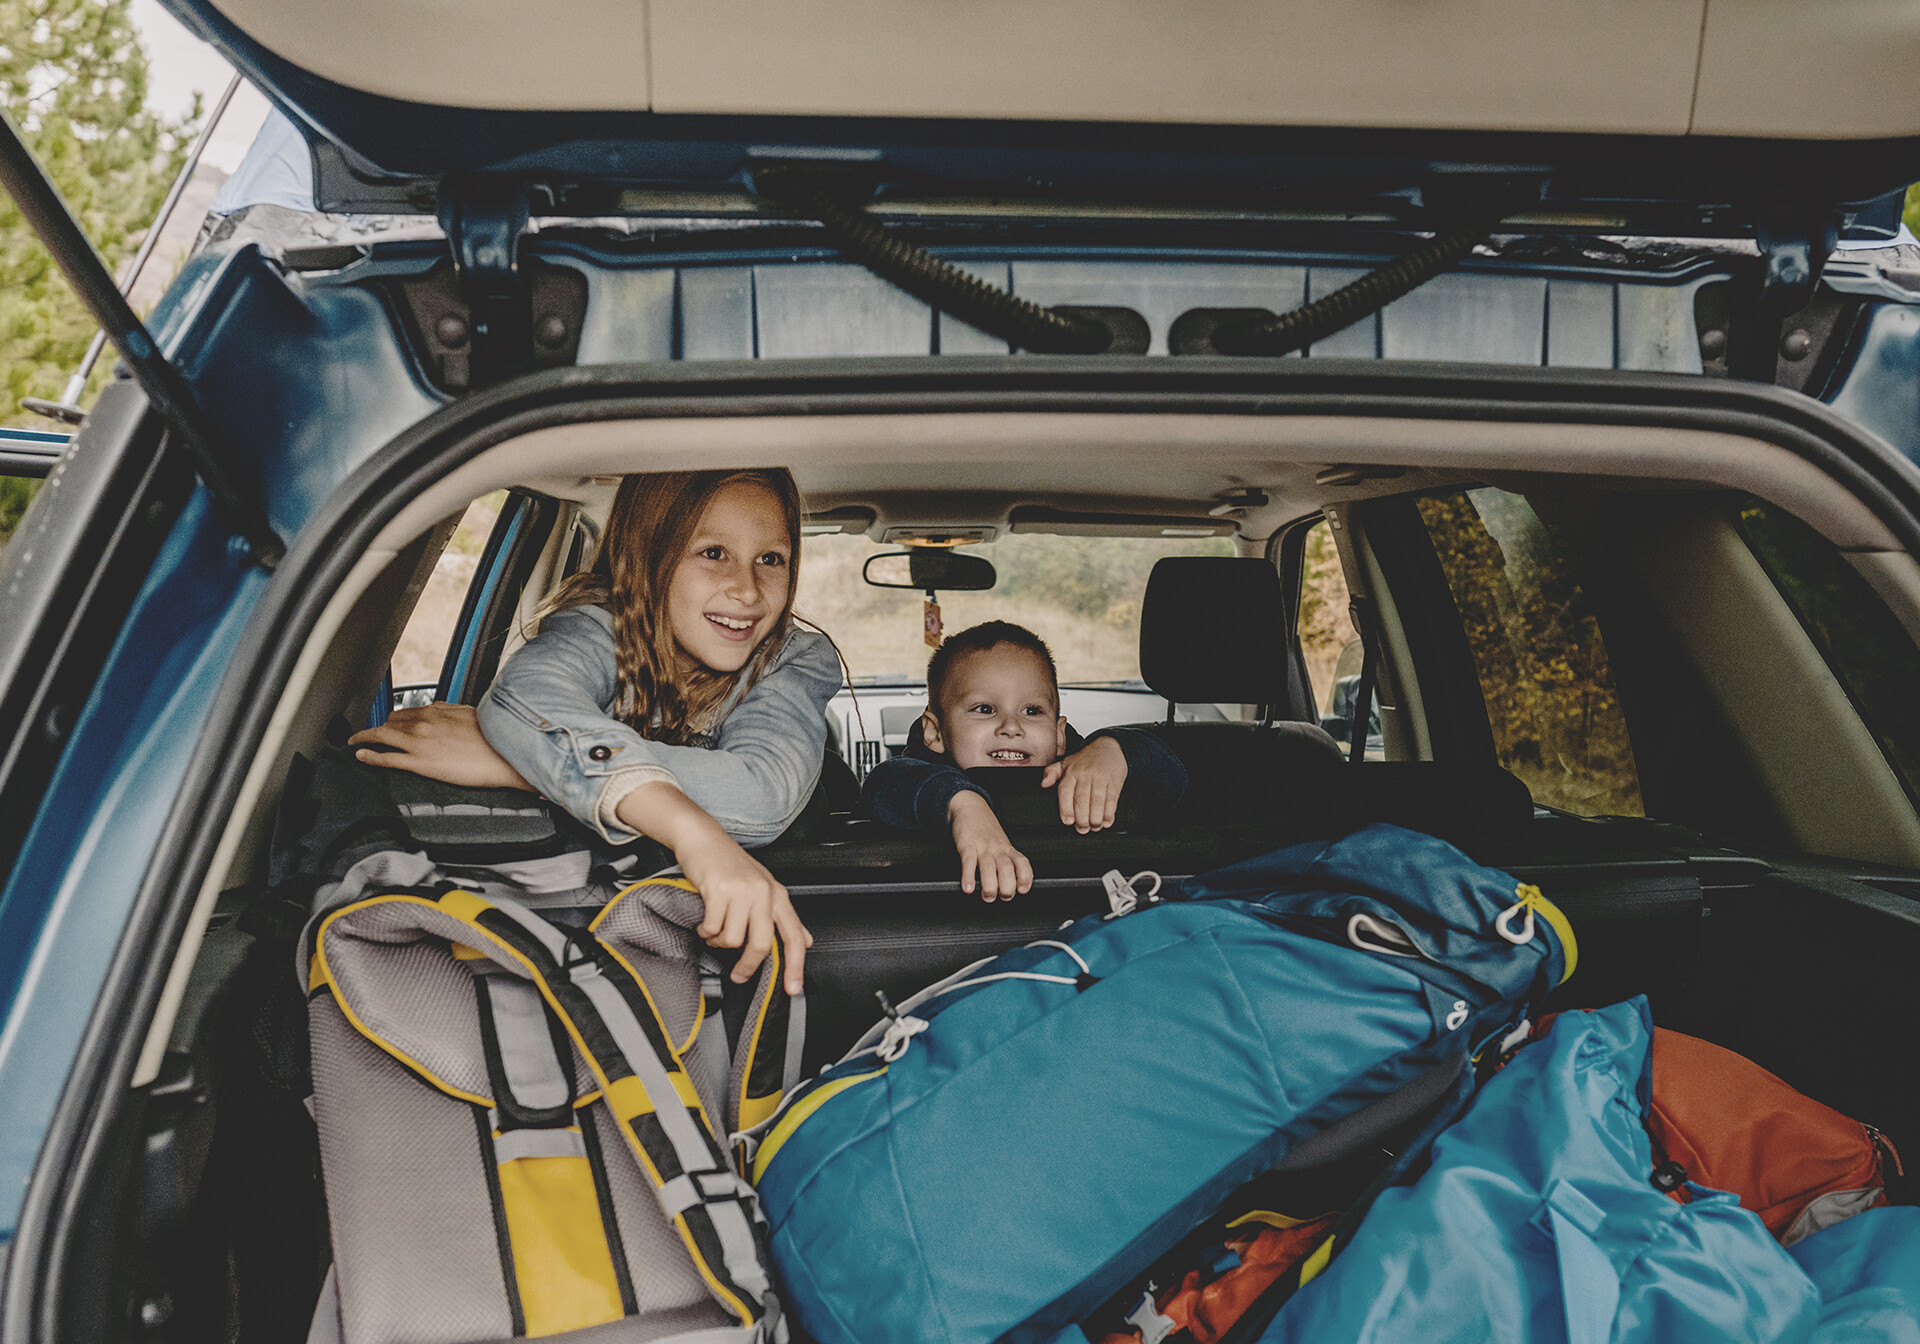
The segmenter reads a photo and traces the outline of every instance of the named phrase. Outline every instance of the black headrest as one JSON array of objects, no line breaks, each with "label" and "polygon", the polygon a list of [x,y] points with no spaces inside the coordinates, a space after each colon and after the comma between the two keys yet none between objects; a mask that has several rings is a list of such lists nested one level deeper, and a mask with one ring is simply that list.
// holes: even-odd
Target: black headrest
[{"label": "black headrest", "polygon": [[1142,606],[1139,659],[1142,676],[1152,690],[1171,701],[1284,705],[1287,699],[1286,616],[1278,571],[1264,559],[1233,557],[1170,557],[1159,560],[1150,574]]}]

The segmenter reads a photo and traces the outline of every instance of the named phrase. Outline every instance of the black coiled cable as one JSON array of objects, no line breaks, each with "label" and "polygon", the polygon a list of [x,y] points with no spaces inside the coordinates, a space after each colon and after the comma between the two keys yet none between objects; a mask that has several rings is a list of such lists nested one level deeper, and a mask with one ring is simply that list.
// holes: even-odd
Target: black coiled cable
[{"label": "black coiled cable", "polygon": [[756,181],[763,191],[818,220],[844,253],[905,291],[960,320],[1031,352],[1062,354],[1099,354],[1107,350],[1113,339],[1112,330],[1098,320],[1045,308],[981,281],[886,230],[865,211],[845,203],[820,179],[796,173],[763,172]]},{"label": "black coiled cable", "polygon": [[1224,355],[1278,356],[1301,350],[1340,331],[1374,313],[1462,260],[1501,223],[1506,210],[1486,215],[1459,231],[1439,235],[1319,300],[1272,318],[1220,324],[1210,335],[1214,352]]}]

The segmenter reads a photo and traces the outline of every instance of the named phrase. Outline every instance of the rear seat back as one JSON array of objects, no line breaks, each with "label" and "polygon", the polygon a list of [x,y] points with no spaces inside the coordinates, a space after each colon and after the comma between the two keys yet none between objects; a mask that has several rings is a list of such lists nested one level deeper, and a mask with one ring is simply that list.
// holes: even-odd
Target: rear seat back
[{"label": "rear seat back", "polygon": [[[1533,802],[1523,782],[1493,762],[1348,762],[1337,742],[1316,724],[1283,720],[1269,723],[1169,722],[1150,726],[1187,764],[1190,782],[1181,815],[1221,829],[1251,828],[1231,849],[1247,854],[1300,839],[1341,834],[1369,822],[1382,821],[1449,837],[1525,824],[1533,817]],[[1142,605],[1140,668],[1150,688],[1171,701],[1262,705],[1268,714],[1290,702],[1287,612],[1279,574],[1266,560],[1237,557],[1169,557],[1154,565]]]},{"label": "rear seat back", "polygon": [[[1157,562],[1150,575],[1142,605],[1139,658],[1142,676],[1150,688],[1172,703],[1251,704],[1270,714],[1289,703],[1288,622],[1279,574],[1265,559],[1237,557],[1166,557]],[[1263,817],[1287,806],[1297,786],[1307,787],[1343,760],[1337,742],[1316,724],[1283,720],[1258,724],[1231,722],[1169,722],[1151,726],[1188,767],[1189,789],[1182,811],[1193,818],[1246,818],[1250,805]]]}]

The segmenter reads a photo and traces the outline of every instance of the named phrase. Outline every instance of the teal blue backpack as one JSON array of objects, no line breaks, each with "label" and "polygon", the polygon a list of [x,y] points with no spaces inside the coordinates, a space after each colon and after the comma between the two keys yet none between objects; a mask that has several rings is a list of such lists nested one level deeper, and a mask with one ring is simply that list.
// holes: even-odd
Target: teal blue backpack
[{"label": "teal blue backpack", "polygon": [[1820,1316],[1820,1291],[1755,1214],[1740,1207],[1736,1196],[1692,1186],[1690,1203],[1676,1203],[1648,1179],[1655,1165],[1644,1121],[1651,1092],[1651,1025],[1644,997],[1601,1010],[1560,1014],[1546,1038],[1522,1051],[1477,1094],[1466,1114],[1436,1139],[1420,1177],[1379,1194],[1344,1254],[1290,1300],[1258,1338],[1262,1343],[1455,1344],[1805,1344]]},{"label": "teal blue backpack", "polygon": [[788,1309],[819,1344],[1042,1340],[1072,1329],[1253,1177],[1333,1162],[1457,1105],[1471,1089],[1470,1057],[1504,1041],[1573,969],[1577,953],[1567,922],[1538,892],[1430,837],[1379,824],[1332,843],[1298,846],[1188,881],[1174,899],[1152,904],[1116,873],[1108,876],[1113,910],[964,971],[898,1005],[847,1057],[795,1093],[758,1135],[752,1164]]}]

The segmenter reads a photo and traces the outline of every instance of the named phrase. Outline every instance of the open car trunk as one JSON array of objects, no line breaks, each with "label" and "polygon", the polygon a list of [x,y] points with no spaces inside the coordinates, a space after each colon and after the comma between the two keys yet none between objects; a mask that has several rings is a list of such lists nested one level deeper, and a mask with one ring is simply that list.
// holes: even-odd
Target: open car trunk
[{"label": "open car trunk", "polygon": [[[39,1247],[59,1269],[44,1305],[67,1339],[147,1334],[294,1341],[305,1337],[329,1259],[324,1196],[305,1095],[304,1014],[292,953],[310,885],[267,890],[269,834],[293,757],[321,751],[333,714],[362,714],[398,631],[391,608],[448,534],[440,520],[476,494],[508,481],[585,482],[601,471],[705,457],[719,443],[739,461],[788,460],[826,496],[905,469],[937,481],[933,462],[1038,460],[1030,445],[1049,442],[1046,468],[1151,487],[1169,430],[1122,434],[1116,393],[1179,410],[1191,470],[1212,451],[1243,481],[1252,468],[1305,483],[1327,462],[1395,462],[1395,470],[1340,476],[1355,496],[1274,503],[1276,525],[1331,512],[1386,544],[1391,514],[1414,491],[1494,480],[1523,493],[1552,478],[1574,498],[1620,506],[1620,536],[1680,535],[1690,505],[1711,512],[1740,490],[1789,495],[1828,530],[1902,551],[1911,525],[1884,503],[1901,477],[1838,421],[1781,394],[1654,377],[1255,366],[1193,374],[1143,362],[1121,374],[1095,362],[1044,369],[1013,359],[937,375],[903,361],[850,376],[824,366],[784,372],[735,365],[677,384],[650,369],[538,375],[453,407],[385,452],[287,559],[307,581],[264,617],[251,686],[279,691],[229,705],[230,758],[207,788],[200,854],[226,835],[220,872],[204,869],[153,927],[153,949],[180,947],[171,1028],[146,1042],[155,1067],[114,1105]],[[1548,1007],[1600,1006],[1645,993],[1657,1023],[1725,1045],[1912,1151],[1920,1148],[1920,1081],[1897,1061],[1920,1049],[1920,866],[1901,862],[1905,835],[1851,822],[1888,803],[1884,787],[1824,803],[1791,786],[1792,769],[1745,748],[1701,762],[1746,729],[1707,691],[1689,650],[1616,617],[1673,569],[1630,575],[1597,536],[1586,539],[1580,578],[1617,614],[1607,627],[1623,686],[1666,696],[1662,744],[1634,731],[1652,818],[1582,817],[1541,807],[1486,752],[1446,745],[1443,684],[1410,648],[1402,676],[1425,681],[1428,746],[1393,730],[1388,760],[1336,765],[1348,783],[1331,809],[1309,780],[1261,780],[1235,813],[1211,802],[1088,837],[1014,823],[1041,880],[1013,903],[986,905],[955,890],[945,838],[887,834],[850,816],[847,794],[825,797],[809,828],[760,851],[812,931],[804,1073],[838,1059],[876,1017],[876,992],[895,1002],[958,968],[1106,908],[1102,873],[1151,870],[1167,881],[1377,820],[1429,831],[1548,893],[1578,932],[1579,967]],[[1532,422],[1515,439],[1584,422],[1602,448],[1572,463],[1492,454],[1520,406]],[[1639,449],[1709,426],[1756,436],[1712,465],[1675,448],[1663,480]],[[1453,397],[1450,417],[1350,420],[1335,449],[1322,414],[1336,401],[1429,416]],[[1389,595],[1410,623],[1420,590],[1403,579]],[[1816,435],[1826,435],[1818,480],[1797,474]],[[168,962],[150,952],[144,973],[156,987]],[[1429,611],[1453,610],[1442,589]]]},{"label": "open car trunk", "polygon": [[[1908,972],[1920,950],[1912,872],[1736,851],[1671,824],[1542,816],[1528,822],[1449,829],[1471,854],[1551,893],[1579,935],[1579,968],[1548,1008],[1599,1007],[1645,993],[1657,1023],[1733,1048],[1812,1096],[1879,1129],[1908,1153],[1920,1142],[1920,1090],[1911,1071],[1887,1065],[1920,1049],[1920,987]],[[215,915],[164,1070],[148,1101],[143,1176],[129,1188],[126,1231],[147,1240],[139,1255],[173,1315],[166,1327],[180,1338],[304,1339],[328,1260],[324,1202],[304,1091],[303,1004],[270,986],[291,979],[288,931],[244,910]],[[1050,876],[1011,905],[987,906],[943,881],[895,881],[881,868],[824,870],[817,853],[763,852],[817,940],[810,955],[805,1073],[835,1061],[874,1020],[876,990],[896,1002],[973,961],[1051,934],[1063,923],[1107,907],[1096,876]],[[1045,867],[1055,873],[1206,843],[1189,834],[1114,836]],[[1282,825],[1259,837],[1241,835],[1229,851],[1298,839]],[[1045,837],[1015,834],[1046,854]]]},{"label": "open car trunk", "polygon": [[[490,3],[450,20],[443,4],[165,0],[277,102],[315,210],[222,219],[144,330],[129,310],[113,334],[147,394],[117,386],[79,438],[72,478],[117,486],[64,548],[112,553],[104,584],[75,559],[34,592],[34,647],[0,652],[0,694],[24,709],[0,768],[0,851],[15,860],[0,922],[23,946],[8,1037],[45,1043],[44,1061],[0,1055],[0,1090],[27,1120],[0,1165],[23,1195],[0,1312],[4,1343],[306,1338],[331,1252],[308,1088],[305,975],[293,952],[315,875],[273,871],[274,834],[333,721],[368,722],[407,614],[465,505],[493,489],[516,489],[527,529],[489,548],[445,691],[471,703],[517,621],[567,565],[563,528],[612,474],[713,466],[791,466],[827,528],[1012,531],[1019,508],[1122,526],[1230,518],[1240,558],[1269,560],[1297,590],[1305,532],[1324,525],[1378,658],[1379,746],[1362,727],[1339,774],[1218,779],[1196,758],[1186,808],[1090,838],[1020,829],[1040,879],[1029,894],[991,907],[956,892],[945,837],[879,835],[834,794],[763,856],[814,933],[803,1071],[835,1061],[889,999],[1104,907],[1107,870],[1180,877],[1380,820],[1434,833],[1547,892],[1578,930],[1580,966],[1550,1008],[1650,997],[1656,1022],[1718,1042],[1920,1153],[1920,845],[1910,713],[1920,621],[1920,445],[1910,256],[1828,261],[1837,240],[1891,242],[1920,151],[1910,72],[1920,21],[1873,5],[1809,18],[1772,0],[1630,0],[1602,23],[1509,0],[1413,15],[1403,3],[945,7],[567,2],[536,18]],[[1608,648],[1644,816],[1580,815],[1501,739],[1469,649],[1472,615],[1442,567],[1422,507],[1479,490],[1521,500],[1559,541]],[[1737,521],[1748,501],[1794,520],[1874,603],[1871,620],[1836,619],[1756,558]],[[136,594],[69,636],[46,615],[85,590]],[[1899,654],[1852,679],[1834,644],[1890,631]],[[1320,732],[1300,678],[1266,714]],[[112,290],[69,219],[62,264]],[[90,696],[72,736],[30,728]]]}]

